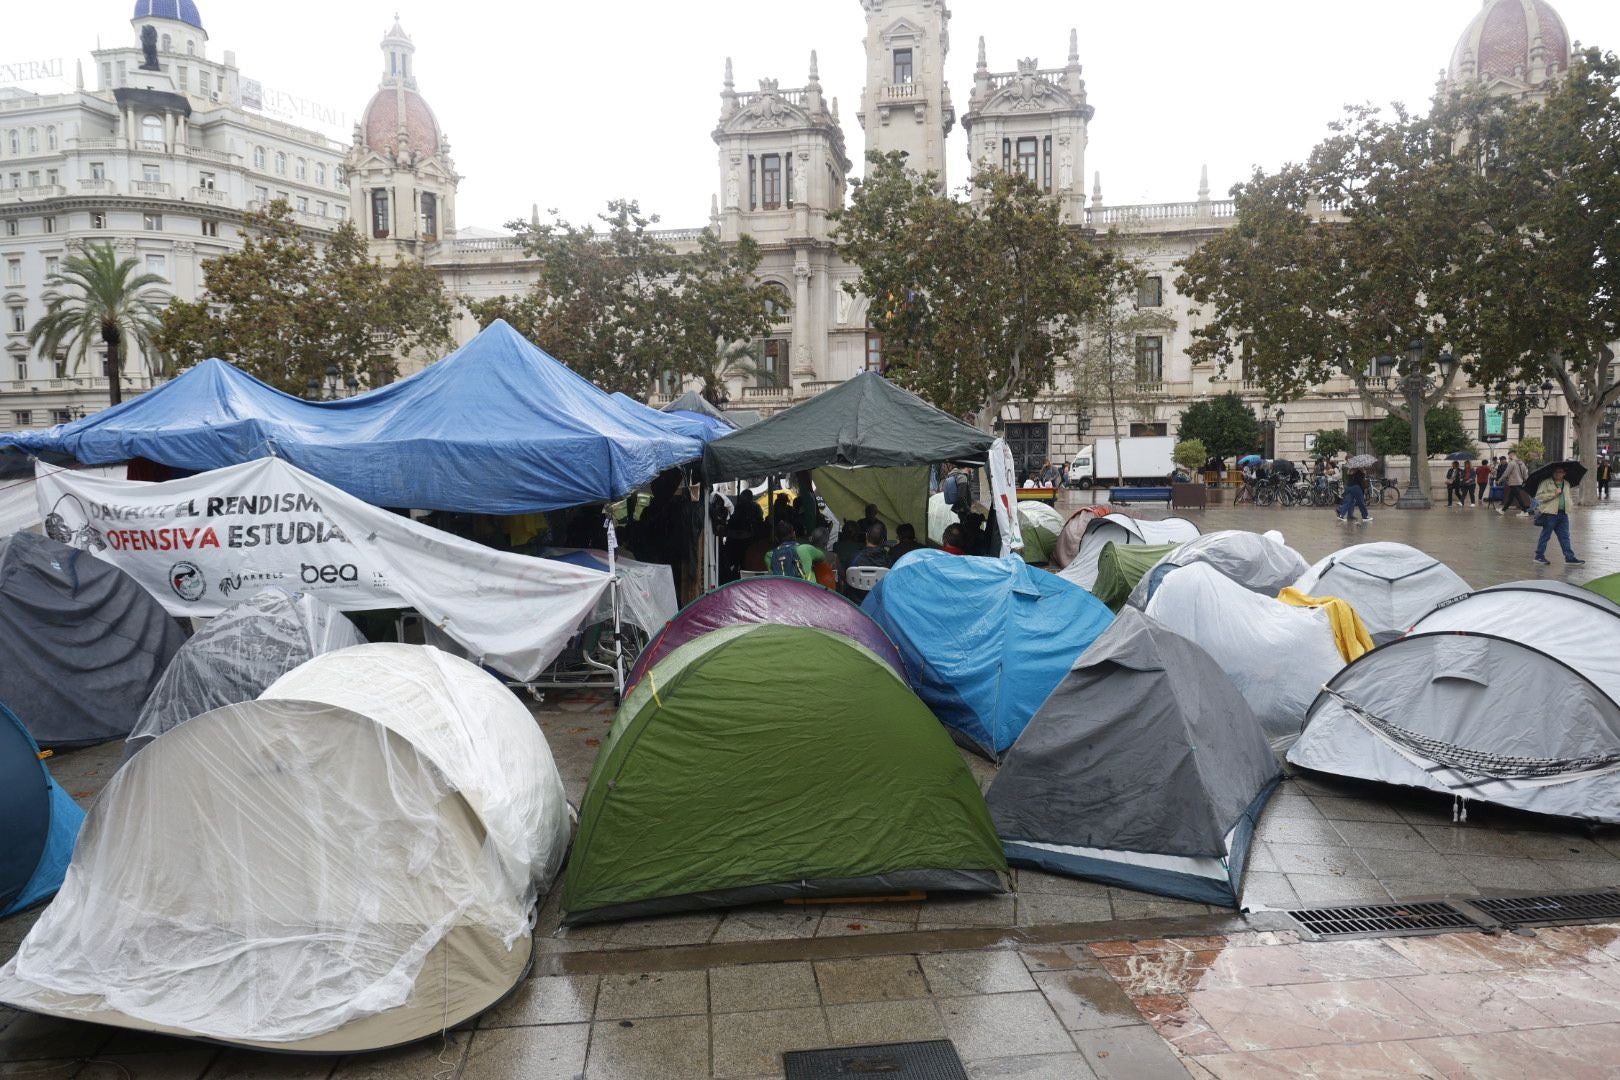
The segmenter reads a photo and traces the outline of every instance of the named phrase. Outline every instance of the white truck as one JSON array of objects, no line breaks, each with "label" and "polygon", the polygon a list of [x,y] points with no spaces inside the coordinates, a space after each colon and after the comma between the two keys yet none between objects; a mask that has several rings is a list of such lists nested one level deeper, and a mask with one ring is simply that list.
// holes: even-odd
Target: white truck
[{"label": "white truck", "polygon": [[1173,436],[1143,436],[1139,437],[1122,437],[1117,440],[1119,463],[1116,463],[1116,439],[1106,438],[1080,448],[1070,465],[1069,487],[1089,489],[1095,486],[1112,486],[1117,480],[1127,485],[1166,485],[1174,468],[1173,456],[1176,440]]}]

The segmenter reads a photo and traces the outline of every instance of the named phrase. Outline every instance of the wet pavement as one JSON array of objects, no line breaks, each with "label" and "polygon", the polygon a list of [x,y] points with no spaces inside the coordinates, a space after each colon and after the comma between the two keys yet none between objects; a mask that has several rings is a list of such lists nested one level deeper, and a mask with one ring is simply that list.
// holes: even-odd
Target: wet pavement
[{"label": "wet pavement", "polygon": [[[1450,799],[1307,774],[1288,777],[1261,819],[1243,891],[1244,914],[1023,870],[1003,897],[811,906],[770,905],[560,930],[554,892],[539,914],[534,975],[506,1002],[445,1038],[399,1051],[337,1059],[254,1054],[0,1010],[0,1075],[104,1080],[344,1077],[781,1077],[781,1051],[943,1037],[953,1040],[974,1077],[1620,1076],[1620,927],[1545,930],[1531,938],[1470,936],[1328,943],[1300,942],[1279,907],[1620,887],[1620,829],[1580,827],[1474,803],[1466,823],[1453,823]],[[1438,554],[1475,587],[1540,576],[1580,582],[1620,570],[1620,511],[1606,506],[1575,516],[1574,544],[1589,566],[1538,568],[1529,561],[1537,529],[1486,510],[1376,511],[1370,526],[1342,526],[1328,509],[1214,506],[1188,515],[1203,528],[1277,529],[1311,561],[1350,543],[1396,539]],[[613,715],[610,697],[569,693],[534,708],[576,806]],[[86,805],[111,775],[122,749],[118,743],[58,755],[52,773]],[[0,961],[10,956],[38,913],[0,920]],[[983,784],[993,775],[988,762],[963,754]]]}]

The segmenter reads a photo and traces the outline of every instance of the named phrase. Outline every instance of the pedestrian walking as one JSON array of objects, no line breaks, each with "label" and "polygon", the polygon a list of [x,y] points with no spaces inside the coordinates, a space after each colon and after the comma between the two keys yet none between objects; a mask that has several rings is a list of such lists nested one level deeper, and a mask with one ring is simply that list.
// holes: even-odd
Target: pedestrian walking
[{"label": "pedestrian walking", "polygon": [[1337,515],[1338,520],[1342,522],[1349,521],[1355,510],[1360,509],[1362,525],[1371,520],[1368,512],[1366,499],[1367,481],[1365,472],[1359,468],[1351,472],[1346,480],[1343,499]]},{"label": "pedestrian walking", "polygon": [[1550,564],[1545,555],[1549,540],[1556,535],[1566,562],[1570,565],[1583,565],[1584,561],[1577,557],[1571,545],[1569,523],[1569,512],[1572,507],[1570,486],[1566,480],[1566,471],[1561,467],[1556,467],[1550,479],[1542,481],[1535,495],[1535,501],[1538,512],[1536,522],[1542,526],[1535,554],[1535,562],[1544,565]]},{"label": "pedestrian walking", "polygon": [[1477,495],[1479,503],[1483,504],[1488,501],[1492,479],[1492,470],[1488,461],[1482,461],[1474,470],[1474,477],[1477,487]]},{"label": "pedestrian walking", "polygon": [[1605,456],[1598,462],[1596,478],[1599,490],[1600,498],[1609,500],[1613,466],[1611,458]]},{"label": "pedestrian walking", "polygon": [[1461,463],[1452,461],[1445,475],[1445,479],[1448,509],[1456,501],[1460,501],[1459,486],[1461,471]]},{"label": "pedestrian walking", "polygon": [[1502,506],[1496,511],[1503,515],[1510,506],[1522,511],[1528,516],[1534,504],[1528,493],[1523,489],[1528,476],[1528,468],[1515,452],[1510,454],[1503,475],[1504,494]]}]

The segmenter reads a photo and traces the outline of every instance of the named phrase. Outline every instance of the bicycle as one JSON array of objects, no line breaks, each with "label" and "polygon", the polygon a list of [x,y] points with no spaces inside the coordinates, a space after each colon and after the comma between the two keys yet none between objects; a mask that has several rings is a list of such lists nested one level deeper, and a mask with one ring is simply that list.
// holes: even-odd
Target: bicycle
[{"label": "bicycle", "polygon": [[1387,477],[1381,477],[1378,482],[1379,489],[1376,501],[1387,507],[1394,507],[1401,495],[1401,490],[1397,481]]}]

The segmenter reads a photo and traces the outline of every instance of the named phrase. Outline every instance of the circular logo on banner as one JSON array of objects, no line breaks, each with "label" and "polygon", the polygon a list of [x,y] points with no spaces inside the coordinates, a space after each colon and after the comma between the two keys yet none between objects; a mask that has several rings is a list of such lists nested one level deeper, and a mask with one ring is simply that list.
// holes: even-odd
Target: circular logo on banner
[{"label": "circular logo on banner", "polygon": [[200,599],[206,591],[206,582],[199,568],[188,560],[175,563],[169,572],[169,582],[173,590],[183,601],[194,602]]}]

